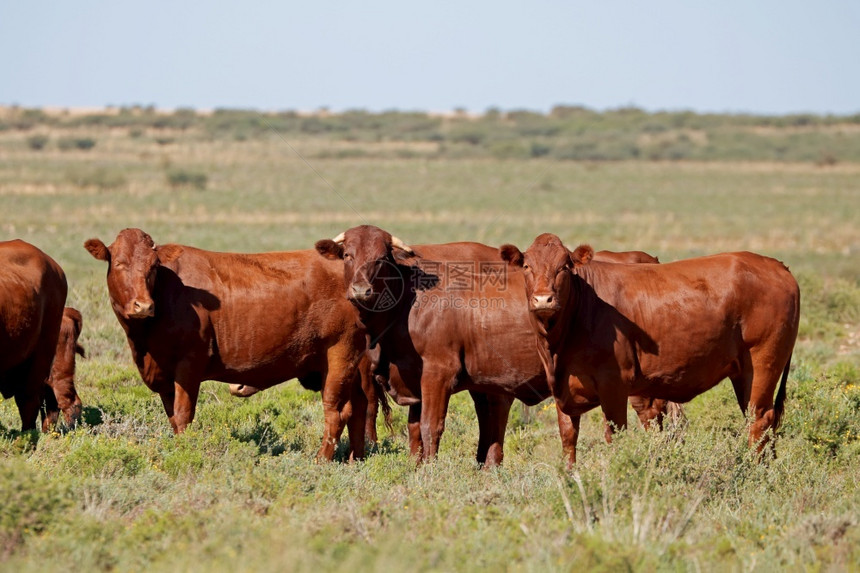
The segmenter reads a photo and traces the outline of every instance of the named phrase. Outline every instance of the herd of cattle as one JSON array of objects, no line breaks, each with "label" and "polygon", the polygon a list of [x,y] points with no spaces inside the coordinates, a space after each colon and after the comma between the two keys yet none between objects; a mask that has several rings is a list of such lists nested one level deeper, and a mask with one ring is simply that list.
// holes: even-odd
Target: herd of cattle
[{"label": "herd of cattle", "polygon": [[[750,414],[749,443],[764,448],[783,415],[790,361],[798,330],[800,295],[796,281],[782,262],[747,252],[722,254],[662,264],[645,252],[595,252],[585,244],[570,252],[556,235],[541,234],[524,253],[511,244],[496,248],[469,242],[411,246],[383,230],[366,224],[317,242],[313,250],[252,254],[219,253],[177,244],[158,245],[140,229],[124,229],[109,247],[97,238],[83,244],[93,257],[106,263],[109,299],[144,383],[160,396],[174,433],[182,432],[193,419],[202,380],[227,381],[234,396],[245,397],[295,377],[306,388],[321,391],[325,419],[320,458],[331,459],[344,428],[348,428],[351,459],[363,458],[366,439],[375,440],[378,408],[389,414],[388,397],[408,409],[409,451],[422,461],[437,454],[451,394],[468,389],[480,424],[477,461],[487,467],[501,463],[508,415],[515,398],[529,405],[554,397],[562,446],[569,463],[574,463],[581,415],[600,405],[606,419],[606,439],[626,424],[628,399],[644,425],[661,422],[672,402],[686,402],[729,377],[742,412]],[[80,354],[81,313],[65,306],[67,291],[66,276],[54,260],[33,245],[17,240],[0,243],[0,390],[5,398],[15,397],[24,430],[33,429],[41,409],[43,432],[57,424],[60,410],[68,427],[77,424],[83,408],[74,388],[75,353]]]}]

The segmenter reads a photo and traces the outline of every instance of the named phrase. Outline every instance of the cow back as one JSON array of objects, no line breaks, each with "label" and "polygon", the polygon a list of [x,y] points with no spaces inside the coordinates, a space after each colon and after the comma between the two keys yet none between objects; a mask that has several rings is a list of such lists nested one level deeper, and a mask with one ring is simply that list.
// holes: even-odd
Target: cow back
[{"label": "cow back", "polygon": [[324,360],[326,346],[343,336],[355,335],[359,340],[354,311],[343,296],[342,267],[310,250],[253,254],[220,253],[183,246],[170,246],[174,250],[181,248],[180,254],[159,267],[154,292],[157,330],[163,332],[169,344],[182,349],[182,354],[201,352],[209,355],[206,377],[236,383],[272,384],[300,374],[307,368],[318,368],[320,360]]}]

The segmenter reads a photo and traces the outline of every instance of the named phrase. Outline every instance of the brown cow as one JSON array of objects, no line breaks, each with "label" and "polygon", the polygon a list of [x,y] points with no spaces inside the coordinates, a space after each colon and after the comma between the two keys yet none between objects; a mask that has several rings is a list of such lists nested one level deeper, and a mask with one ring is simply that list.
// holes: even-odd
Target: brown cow
[{"label": "brown cow", "polygon": [[83,320],[80,312],[74,308],[66,307],[63,313],[55,355],[50,375],[47,380],[44,388],[43,403],[41,411],[42,423],[42,431],[46,432],[57,425],[59,414],[62,410],[67,427],[72,428],[79,423],[82,411],[82,403],[76,391],[74,382],[76,362],[75,354],[85,357],[85,349],[77,342],[81,333]]},{"label": "brown cow", "polygon": [[193,419],[201,381],[215,380],[263,389],[296,377],[304,387],[321,390],[325,415],[324,438],[317,457],[331,460],[344,426],[348,424],[352,458],[363,458],[366,399],[357,380],[357,367],[365,347],[365,332],[356,324],[355,311],[344,298],[341,265],[322,260],[313,250],[255,254],[218,253],[176,244],[156,246],[149,235],[138,229],[123,229],[109,248],[99,239],[89,239],[84,246],[97,259],[108,262],[107,281],[111,304],[128,340],[134,360],[146,385],[160,396],[175,433],[182,432]]},{"label": "brown cow", "polygon": [[[381,348],[380,365],[391,366],[390,391],[398,404],[409,405],[410,451],[426,459],[436,454],[451,393],[469,389],[479,418],[480,438],[477,459],[487,467],[502,462],[504,433],[513,398],[534,405],[550,395],[541,363],[532,350],[533,336],[527,324],[528,308],[524,299],[524,284],[519,272],[504,277],[504,266],[498,264],[497,249],[476,243],[457,243],[410,247],[381,229],[363,225],[349,230],[336,239],[317,241],[316,248],[326,258],[343,259],[348,298],[355,304],[371,338],[371,347]],[[565,451],[572,454],[580,422],[557,411]]]},{"label": "brown cow", "polygon": [[37,248],[21,240],[0,242],[0,344],[0,392],[5,399],[14,396],[24,430],[35,429],[44,387],[51,370],[51,365],[57,345],[67,292],[67,283],[63,270],[54,260]]},{"label": "brown cow", "polygon": [[581,246],[572,255],[554,234],[542,234],[523,255],[513,244],[500,247],[501,257],[513,267],[523,269],[531,325],[536,334],[538,352],[545,367],[552,392],[566,413],[573,415],[599,401],[607,419],[620,428],[626,426],[625,400],[629,394],[640,393],[681,402],[687,401],[718,384],[725,376],[731,379],[741,411],[755,416],[749,430],[749,441],[764,446],[766,429],[778,427],[784,408],[786,382],[799,322],[799,287],[787,268],[777,260],[746,252],[722,254],[659,265],[613,265],[597,262],[578,263],[589,258],[591,247]]},{"label": "brown cow", "polygon": [[[392,353],[399,358],[403,357],[397,347],[386,342],[397,336],[395,330],[386,327],[386,321],[392,318],[395,323],[406,302],[401,289],[394,299],[383,300],[378,297],[363,297],[363,302],[356,298],[356,292],[350,288],[350,276],[346,274],[347,298],[355,304],[363,324],[369,327],[369,355],[373,357],[375,377],[383,383],[397,404],[409,407],[408,426],[411,455],[423,458],[426,450],[422,438],[421,421],[423,417],[422,388],[419,378],[414,376],[414,351],[405,361],[392,359]],[[407,252],[414,258],[425,257],[434,261],[478,262],[482,261],[492,264],[497,262],[496,249],[477,243],[458,243],[416,246],[414,250],[377,227],[359,227],[374,233],[373,238],[382,238],[388,257],[380,266],[383,270],[378,277],[384,289],[388,279],[384,271],[392,271],[397,285],[392,285],[395,291],[407,285],[402,279],[410,280],[400,274],[400,263],[393,260],[392,250]],[[513,396],[470,389],[479,423],[479,441],[476,460],[487,467],[500,463],[502,458],[504,434]],[[316,248],[324,257],[334,260],[341,259],[345,253],[342,238],[317,241]],[[342,265],[342,276],[352,267],[353,256],[348,252]],[[536,403],[541,400],[534,395],[529,402]],[[545,383],[543,397],[549,395]],[[542,378],[538,362],[537,377]],[[402,267],[408,272],[412,272],[411,267]],[[388,306],[394,300],[394,305]]]}]

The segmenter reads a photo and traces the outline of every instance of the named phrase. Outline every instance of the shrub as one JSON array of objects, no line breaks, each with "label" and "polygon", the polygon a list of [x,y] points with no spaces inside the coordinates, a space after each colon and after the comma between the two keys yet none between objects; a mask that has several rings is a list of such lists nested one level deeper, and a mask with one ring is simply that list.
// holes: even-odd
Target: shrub
[{"label": "shrub", "polygon": [[814,404],[815,408],[797,408],[787,420],[785,427],[781,432],[786,435],[800,435],[813,446],[813,450],[833,456],[860,440],[860,387],[858,387],[858,366],[848,362],[839,362],[823,374],[813,374],[806,363],[801,362],[794,370],[788,389],[791,403]]},{"label": "shrub", "polygon": [[202,190],[207,187],[208,178],[205,173],[178,168],[168,170],[166,174],[167,180],[169,185],[174,188],[183,187],[187,186]]},{"label": "shrub", "polygon": [[104,478],[135,476],[147,467],[147,462],[139,448],[126,438],[111,438],[98,436],[94,439],[80,442],[63,460],[63,468],[71,474]]},{"label": "shrub", "polygon": [[453,130],[450,135],[450,141],[457,143],[467,143],[473,145],[479,145],[484,142],[487,137],[485,129],[477,125],[465,125]]},{"label": "shrub", "polygon": [[37,135],[30,136],[27,140],[27,144],[30,149],[38,151],[43,149],[47,145],[49,141],[49,137],[43,134],[35,134]]},{"label": "shrub", "polygon": [[74,185],[80,187],[95,187],[101,190],[106,190],[115,189],[127,184],[127,179],[121,171],[104,167],[95,167],[97,168],[73,169],[67,173],[67,180]]},{"label": "shrub", "polygon": [[531,157],[542,157],[550,154],[552,150],[551,146],[542,143],[532,142],[530,151]]},{"label": "shrub", "polygon": [[85,137],[81,138],[75,137],[63,137],[58,140],[58,147],[62,150],[73,150],[71,149],[87,150],[92,149],[96,144],[96,139]]},{"label": "shrub", "polygon": [[816,165],[823,167],[827,167],[836,165],[838,163],[838,159],[834,153],[827,151],[822,151],[819,156],[818,160],[816,161]]},{"label": "shrub", "polygon": [[3,493],[3,502],[0,506],[0,561],[3,556],[13,552],[16,546],[21,543],[26,533],[39,533],[45,530],[57,514],[71,507],[72,499],[70,490],[65,479],[59,479],[38,471],[25,462],[4,460],[0,464],[0,489]]},{"label": "shrub", "polygon": [[566,160],[611,161],[635,159],[640,155],[639,149],[635,143],[626,138],[609,135],[603,137],[586,137],[573,140],[567,144],[557,146],[553,153],[556,158]]},{"label": "shrub", "polygon": [[516,140],[507,140],[494,143],[489,147],[489,152],[493,157],[501,159],[523,159],[531,157],[531,149],[525,144]]}]

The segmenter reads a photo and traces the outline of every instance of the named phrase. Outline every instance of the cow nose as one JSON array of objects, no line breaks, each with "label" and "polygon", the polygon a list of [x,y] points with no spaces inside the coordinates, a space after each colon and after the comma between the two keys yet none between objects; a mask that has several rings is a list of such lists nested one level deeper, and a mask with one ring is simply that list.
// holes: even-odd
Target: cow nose
[{"label": "cow nose", "polygon": [[154,315],[153,307],[153,303],[150,301],[148,302],[136,300],[133,304],[133,311],[136,316],[145,316],[149,317]]},{"label": "cow nose", "polygon": [[532,307],[535,309],[548,309],[553,308],[554,298],[552,294],[548,294],[546,295],[534,295],[532,298]]},{"label": "cow nose", "polygon": [[362,284],[355,283],[351,285],[351,298],[360,301],[365,301],[369,299],[373,293],[372,286],[366,283]]}]

